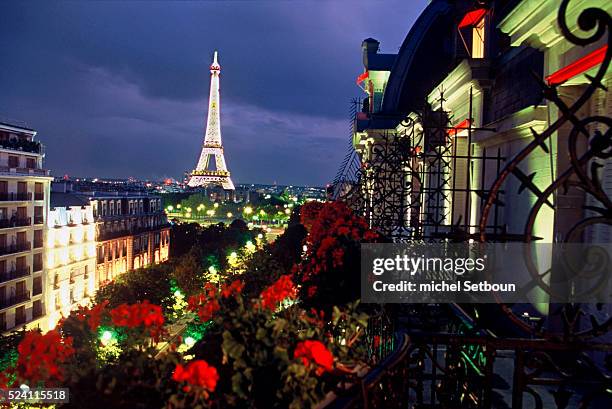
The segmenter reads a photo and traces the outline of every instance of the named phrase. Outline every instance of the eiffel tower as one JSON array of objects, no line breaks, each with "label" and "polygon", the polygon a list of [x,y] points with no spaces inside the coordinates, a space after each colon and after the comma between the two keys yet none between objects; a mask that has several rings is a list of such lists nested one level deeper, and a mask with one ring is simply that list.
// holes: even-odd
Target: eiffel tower
[{"label": "eiffel tower", "polygon": [[[221,68],[217,60],[217,51],[215,51],[213,61],[210,67],[211,77],[208,114],[206,131],[201,153],[199,160],[195,169],[191,172],[188,184],[191,187],[220,186],[225,190],[236,190],[230,176],[225,160],[221,137],[220,121],[219,90],[219,78]],[[214,164],[214,168],[210,167]]]}]

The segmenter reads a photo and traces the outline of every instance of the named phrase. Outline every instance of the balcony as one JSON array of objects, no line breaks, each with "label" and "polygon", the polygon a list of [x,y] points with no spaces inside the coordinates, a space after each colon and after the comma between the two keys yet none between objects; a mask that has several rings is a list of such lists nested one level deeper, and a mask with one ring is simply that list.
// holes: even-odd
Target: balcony
[{"label": "balcony", "polygon": [[24,152],[34,153],[39,154],[43,154],[43,146],[40,142],[19,139],[15,140],[8,140],[0,141],[0,148]]},{"label": "balcony", "polygon": [[9,166],[0,166],[0,172],[12,174],[26,175],[37,176],[49,176],[51,171],[46,169],[32,168],[25,168]]},{"label": "balcony", "polygon": [[35,225],[39,225],[44,223],[44,217],[42,216],[34,216],[34,223]]},{"label": "balcony", "polygon": [[29,267],[27,267],[20,269],[16,269],[12,271],[6,272],[0,272],[0,283],[2,283],[15,279],[25,277],[29,275],[30,275],[30,271]]},{"label": "balcony", "polygon": [[0,201],[28,201],[32,200],[32,193],[30,192],[0,192]]},{"label": "balcony", "polygon": [[33,296],[36,296],[42,294],[42,286],[34,286],[32,292]]},{"label": "balcony", "polygon": [[36,192],[34,194],[34,200],[38,201],[40,200],[44,200],[44,193]]},{"label": "balcony", "polygon": [[26,226],[30,226],[31,224],[31,218],[29,217],[25,217],[27,218],[22,218],[0,219],[0,229],[5,228],[21,227]]},{"label": "balcony", "polygon": [[33,272],[38,272],[43,270],[43,266],[42,263],[34,263],[33,266]]},{"label": "balcony", "polygon": [[30,300],[30,292],[24,292],[24,293],[6,297],[4,300],[0,300],[0,308],[2,309],[10,307]]},{"label": "balcony", "polygon": [[41,240],[34,240],[33,244],[33,248],[35,249],[42,248],[43,246],[43,241]]},{"label": "balcony", "polygon": [[0,247],[0,256],[10,254],[18,253],[31,250],[31,243],[29,242],[25,242],[23,243],[19,243],[6,246]]}]

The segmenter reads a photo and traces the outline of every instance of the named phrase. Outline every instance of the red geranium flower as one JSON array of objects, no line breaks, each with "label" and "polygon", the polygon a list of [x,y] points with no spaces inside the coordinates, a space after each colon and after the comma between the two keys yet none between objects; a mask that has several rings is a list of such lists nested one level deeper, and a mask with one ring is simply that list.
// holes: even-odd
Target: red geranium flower
[{"label": "red geranium flower", "polygon": [[229,285],[224,284],[222,288],[221,293],[223,298],[228,298],[233,295],[236,294],[240,294],[244,286],[244,283],[240,280],[235,280]]},{"label": "red geranium flower", "polygon": [[[217,311],[220,309],[220,305],[217,299],[217,291],[215,287],[212,283],[207,283],[204,287],[204,292],[190,297],[188,300],[188,304],[187,308],[188,310],[196,313],[202,322],[206,322],[212,319]],[[236,291],[239,285],[237,283],[232,291]]]},{"label": "red geranium flower", "polygon": [[161,307],[157,305],[151,304],[146,300],[141,303],[131,304],[133,305],[123,304],[114,309],[110,313],[113,324],[117,326],[132,328],[143,326],[150,329],[151,334],[158,334],[165,321]]},{"label": "red geranium flower", "polygon": [[275,311],[279,303],[288,298],[292,299],[296,297],[297,291],[295,286],[290,276],[288,275],[282,275],[277,281],[261,293],[261,307],[271,311]]},{"label": "red geranium flower", "polygon": [[331,371],[333,367],[333,355],[322,342],[314,340],[307,340],[298,343],[294,352],[294,358],[300,358],[304,366],[309,367],[312,361],[313,362],[318,365],[317,374],[321,374],[325,371]]},{"label": "red geranium flower", "polygon": [[41,381],[57,381],[61,383],[64,379],[63,372],[61,366],[70,356],[74,354],[71,337],[63,338],[57,330],[52,330],[43,335],[39,331],[33,330],[26,333],[23,339],[18,346],[18,351],[19,355],[17,363],[17,367],[20,377],[28,381],[33,385]]},{"label": "red geranium flower", "polygon": [[212,393],[215,390],[219,377],[218,373],[215,367],[211,366],[204,360],[196,360],[189,363],[185,366],[177,363],[172,379],[177,382],[185,382],[191,386],[202,388]]}]

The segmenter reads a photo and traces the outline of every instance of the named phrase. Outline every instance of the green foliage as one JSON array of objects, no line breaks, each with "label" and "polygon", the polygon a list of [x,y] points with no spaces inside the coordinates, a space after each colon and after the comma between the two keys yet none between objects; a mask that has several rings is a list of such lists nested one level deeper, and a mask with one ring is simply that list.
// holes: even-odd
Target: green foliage
[{"label": "green foliage", "polygon": [[[332,317],[322,318],[314,313],[306,312],[297,305],[275,313],[256,307],[239,296],[236,301],[222,303],[223,307],[214,320],[215,324],[202,340],[202,345],[221,342],[223,354],[227,359],[227,363],[222,363],[221,371],[226,380],[231,378],[231,383],[223,385],[223,391],[232,407],[277,408],[292,408],[313,407],[340,381],[343,375],[335,372],[317,373],[315,363],[307,368],[300,361],[293,358],[293,352],[300,341],[317,340],[327,345],[337,361],[343,365],[352,366],[367,359],[364,344],[367,315],[358,311],[356,304],[337,309]],[[330,333],[339,335],[330,338]],[[209,358],[204,354],[203,359]]]},{"label": "green foliage", "polygon": [[139,269],[126,273],[118,277],[115,281],[108,284],[98,290],[95,297],[95,304],[99,303],[105,300],[109,300],[109,308],[114,308],[123,303],[132,304],[140,301],[147,300],[154,304],[161,305],[165,307],[171,307],[170,291],[171,287],[170,281],[172,265],[168,263]]}]

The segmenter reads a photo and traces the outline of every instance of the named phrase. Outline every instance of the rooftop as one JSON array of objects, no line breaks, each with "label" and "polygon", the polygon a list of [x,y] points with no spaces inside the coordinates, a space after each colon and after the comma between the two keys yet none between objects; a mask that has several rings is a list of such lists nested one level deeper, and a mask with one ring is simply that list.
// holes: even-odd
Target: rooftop
[{"label": "rooftop", "polygon": [[64,207],[68,207],[85,206],[89,205],[89,201],[84,197],[80,195],[72,193],[56,192],[51,192],[50,203],[51,208]]}]

